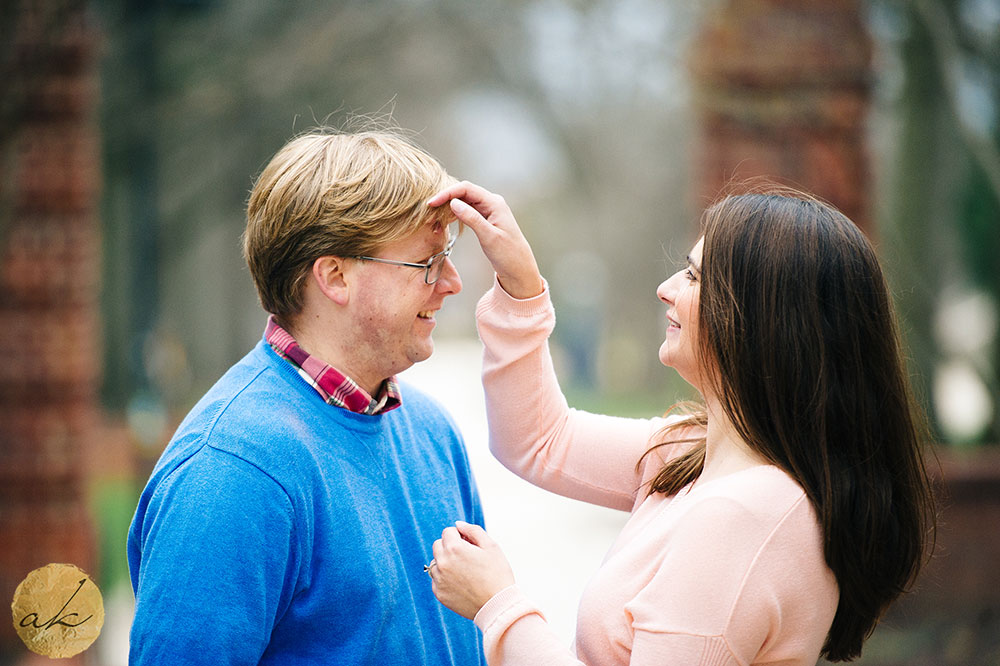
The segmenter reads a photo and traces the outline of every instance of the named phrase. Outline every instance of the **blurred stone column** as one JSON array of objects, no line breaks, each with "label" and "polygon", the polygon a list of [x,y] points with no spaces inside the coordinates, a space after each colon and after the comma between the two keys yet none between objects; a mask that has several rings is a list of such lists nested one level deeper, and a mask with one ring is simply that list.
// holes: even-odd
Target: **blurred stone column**
[{"label": "blurred stone column", "polygon": [[861,3],[856,0],[719,0],[706,17],[692,47],[691,60],[699,133],[696,149],[695,185],[699,206],[716,199],[727,185],[761,175],[814,193],[834,204],[863,228],[869,229],[869,168],[866,147],[866,118],[869,107],[871,43],[864,24]]},{"label": "blurred stone column", "polygon": [[[9,605],[17,584],[33,569],[51,562],[72,563],[95,575],[95,542],[86,503],[85,470],[99,433],[99,284],[100,245],[97,211],[101,174],[97,123],[97,36],[84,0],[11,0],[5,3],[1,71],[4,80],[0,116],[0,598]],[[15,635],[9,615],[0,624],[0,663],[35,659]],[[84,663],[81,656],[63,663]]]}]

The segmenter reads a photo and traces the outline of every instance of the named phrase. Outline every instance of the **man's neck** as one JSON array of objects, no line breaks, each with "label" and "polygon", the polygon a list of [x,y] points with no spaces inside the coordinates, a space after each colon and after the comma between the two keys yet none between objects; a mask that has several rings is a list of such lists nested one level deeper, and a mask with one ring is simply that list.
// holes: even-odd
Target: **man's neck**
[{"label": "man's neck", "polygon": [[333,324],[327,324],[317,317],[309,319],[303,316],[296,321],[288,322],[286,329],[295,339],[298,345],[309,355],[332,367],[352,380],[372,397],[376,396],[387,378],[378,376],[377,373],[363,372],[356,361],[352,361],[350,353],[351,338],[347,333],[339,334]]}]

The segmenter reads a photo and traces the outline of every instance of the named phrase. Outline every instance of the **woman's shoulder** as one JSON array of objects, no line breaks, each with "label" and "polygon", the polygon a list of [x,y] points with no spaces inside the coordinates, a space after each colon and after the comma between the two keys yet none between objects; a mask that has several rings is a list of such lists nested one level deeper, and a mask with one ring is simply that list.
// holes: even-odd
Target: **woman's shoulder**
[{"label": "woman's shoulder", "polygon": [[745,468],[726,477],[720,478],[715,490],[718,494],[731,496],[749,504],[760,504],[771,505],[777,503],[789,504],[806,497],[802,487],[789,473],[774,465],[762,464]]},{"label": "woman's shoulder", "polygon": [[[808,627],[823,625],[831,607],[836,608],[836,584],[824,561],[821,531],[805,494],[789,475],[777,468],[765,465],[748,468],[682,491],[672,498],[662,498],[664,525],[668,538],[663,541],[663,558],[658,571],[635,604],[635,611],[646,615],[643,604],[650,603],[648,625],[660,631],[723,635],[739,646],[737,653],[753,655],[766,637],[793,630],[790,625],[780,628],[787,616],[802,620]],[[665,597],[686,611],[669,621],[662,621],[657,610]]]},{"label": "woman's shoulder", "polygon": [[836,598],[836,583],[825,561],[822,530],[813,507],[801,486],[785,471],[771,465],[762,465],[743,470],[707,483],[700,489],[696,485],[687,496],[679,496],[681,513],[676,524],[678,541],[688,547],[698,543],[706,553],[725,543],[727,567],[744,572],[740,586],[744,591],[769,589],[796,599],[795,587],[801,584],[824,598]]},{"label": "woman's shoulder", "polygon": [[770,538],[775,531],[788,530],[803,532],[810,538],[819,534],[819,526],[813,508],[801,486],[785,471],[771,465],[761,465],[747,468],[713,480],[700,487],[696,484],[687,494],[679,497],[681,503],[689,503],[688,519],[717,524],[720,530],[736,530],[745,534],[754,533],[759,540]]}]

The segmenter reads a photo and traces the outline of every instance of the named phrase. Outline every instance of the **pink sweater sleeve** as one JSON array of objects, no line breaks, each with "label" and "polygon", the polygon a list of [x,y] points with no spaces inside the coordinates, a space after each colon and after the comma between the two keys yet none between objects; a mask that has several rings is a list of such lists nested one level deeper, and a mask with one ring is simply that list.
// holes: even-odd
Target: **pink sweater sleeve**
[{"label": "pink sweater sleeve", "polygon": [[683,633],[637,632],[626,661],[620,663],[612,653],[600,655],[599,661],[584,662],[549,629],[541,612],[523,593],[518,586],[512,585],[494,596],[477,614],[474,621],[484,634],[484,647],[487,663],[492,666],[746,666],[748,662],[736,661],[723,636],[707,636]]},{"label": "pink sweater sleeve", "polygon": [[[484,348],[483,375],[491,449],[495,457],[513,472],[537,486],[564,496],[620,510],[630,510],[634,505],[644,474],[635,467],[650,445],[651,436],[665,423],[663,419],[631,419],[599,415],[569,408],[558,384],[548,346],[548,338],[555,325],[555,316],[547,290],[535,298],[522,300],[513,299],[496,283],[477,306],[477,325]],[[662,461],[659,452],[646,460],[654,459],[657,469]]]}]

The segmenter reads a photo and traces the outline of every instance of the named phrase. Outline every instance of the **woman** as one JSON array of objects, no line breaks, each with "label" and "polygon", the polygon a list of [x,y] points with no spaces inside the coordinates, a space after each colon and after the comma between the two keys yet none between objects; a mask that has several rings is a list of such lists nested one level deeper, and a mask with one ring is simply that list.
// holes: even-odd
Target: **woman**
[{"label": "woman", "polygon": [[933,522],[932,501],[921,452],[923,432],[908,389],[886,285],[871,245],[849,219],[821,202],[792,191],[775,191],[726,197],[705,212],[702,237],[687,256],[687,265],[660,285],[656,294],[666,305],[667,327],[658,357],[697,389],[704,401],[693,413],[646,421],[600,416],[569,409],[558,387],[546,343],[555,321],[548,294],[530,249],[503,198],[465,182],[437,194],[428,204],[450,203],[455,214],[474,231],[497,274],[497,282],[477,307],[477,321],[485,349],[483,374],[493,453],[510,469],[544,489],[633,513],[581,598],[574,652],[567,651],[546,626],[540,612],[518,589],[503,553],[482,529],[462,523],[444,530],[429,570],[438,599],[482,628],[489,664],[814,664],[820,656],[833,661],[854,659],[888,605],[910,585],[922,563]]}]

